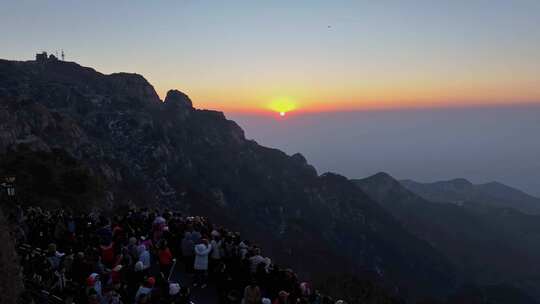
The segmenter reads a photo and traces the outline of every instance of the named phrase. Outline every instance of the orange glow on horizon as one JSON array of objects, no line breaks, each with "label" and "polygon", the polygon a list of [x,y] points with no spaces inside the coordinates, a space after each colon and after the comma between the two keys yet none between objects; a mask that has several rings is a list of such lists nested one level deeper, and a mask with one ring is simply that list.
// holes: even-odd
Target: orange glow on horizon
[{"label": "orange glow on horizon", "polygon": [[[186,91],[196,108],[215,110],[230,113],[265,115],[279,115],[282,111],[286,116],[307,113],[354,111],[444,108],[456,108],[500,106],[514,106],[540,104],[540,87],[531,88],[518,94],[500,87],[485,86],[483,95],[471,87],[445,87],[427,86],[419,89],[419,86],[387,88],[385,92],[383,86],[373,87],[361,87],[354,91],[349,92],[344,87],[342,91],[331,88],[315,87],[311,89],[274,88],[245,90],[230,90],[226,89],[209,91],[205,90]],[[286,94],[280,95],[274,93],[278,90],[282,90]],[[163,97],[167,90],[160,90]],[[447,94],[450,88],[454,94]]]},{"label": "orange glow on horizon", "polygon": [[457,102],[450,102],[427,100],[416,101],[386,102],[371,102],[367,101],[361,102],[350,101],[331,103],[333,102],[323,102],[303,103],[302,107],[286,110],[272,109],[264,106],[250,105],[246,105],[242,107],[234,106],[230,106],[231,103],[198,103],[195,99],[194,104],[195,108],[215,110],[232,113],[245,114],[251,114],[269,116],[278,115],[281,117],[292,115],[298,115],[312,113],[332,112],[355,111],[401,110],[420,109],[453,108],[497,107],[504,106],[517,106],[540,105],[540,101],[532,100],[514,101],[510,102],[506,101],[492,101],[476,100]]},{"label": "orange glow on horizon", "polygon": [[281,117],[285,116],[285,113],[292,111],[298,108],[297,104],[292,98],[288,97],[279,97],[271,100],[269,104],[267,106],[268,109],[273,111],[279,113]]}]

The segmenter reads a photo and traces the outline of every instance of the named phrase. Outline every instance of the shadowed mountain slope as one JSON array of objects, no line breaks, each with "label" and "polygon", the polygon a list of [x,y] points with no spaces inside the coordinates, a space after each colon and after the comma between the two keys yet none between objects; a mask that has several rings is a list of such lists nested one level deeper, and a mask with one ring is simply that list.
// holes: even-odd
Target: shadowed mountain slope
[{"label": "shadowed mountain slope", "polygon": [[538,299],[540,295],[536,293],[540,284],[539,269],[540,261],[540,217],[522,213],[513,209],[494,207],[482,204],[466,203],[459,205],[451,203],[433,203],[408,190],[396,180],[386,173],[379,173],[370,177],[354,181],[362,190],[392,213],[406,227],[418,237],[429,242],[433,246],[448,257],[456,265],[460,282],[484,285],[499,284],[509,284],[524,288]]},{"label": "shadowed mountain slope", "polygon": [[279,150],[265,147],[245,138],[243,130],[219,112],[194,108],[190,99],[183,93],[172,90],[162,102],[150,84],[141,75],[122,73],[106,75],[73,63],[60,61],[34,62],[19,62],[0,60],[0,153],[16,154],[20,151],[64,152],[82,165],[86,176],[100,180],[99,189],[104,193],[94,203],[116,206],[130,203],[173,208],[210,217],[216,222],[241,231],[250,239],[259,241],[277,261],[293,265],[299,272],[317,277],[329,274],[371,272],[396,293],[407,296],[447,294],[454,287],[454,274],[449,262],[426,242],[414,237],[390,214],[346,178],[332,173],[319,175],[300,154],[289,156]]}]

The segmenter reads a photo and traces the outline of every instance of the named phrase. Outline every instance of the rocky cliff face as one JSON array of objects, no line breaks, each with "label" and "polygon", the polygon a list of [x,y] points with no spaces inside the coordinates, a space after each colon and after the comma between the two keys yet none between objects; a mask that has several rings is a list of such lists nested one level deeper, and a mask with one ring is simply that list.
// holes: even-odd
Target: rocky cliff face
[{"label": "rocky cliff face", "polygon": [[452,288],[453,274],[448,262],[427,243],[412,236],[387,212],[344,177],[330,173],[319,175],[301,154],[289,156],[278,150],[265,147],[245,138],[243,130],[219,112],[195,109],[189,97],[178,91],[169,91],[164,101],[160,100],[152,87],[142,76],[123,73],[105,75],[73,63],[57,61],[41,63],[0,60],[0,152],[15,151],[20,147],[40,151],[64,151],[88,168],[93,175],[103,178],[106,203],[114,206],[129,202],[180,209],[191,213],[202,214],[245,232],[251,238],[260,242],[280,260],[292,264],[301,272],[319,275],[330,272],[351,272],[368,271],[374,273],[399,293],[422,294],[443,294]]}]

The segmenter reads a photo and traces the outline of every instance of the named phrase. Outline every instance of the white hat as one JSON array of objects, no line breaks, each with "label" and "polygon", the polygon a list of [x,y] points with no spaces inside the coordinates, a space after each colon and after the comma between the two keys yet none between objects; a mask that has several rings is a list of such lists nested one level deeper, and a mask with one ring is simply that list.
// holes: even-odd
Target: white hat
[{"label": "white hat", "polygon": [[180,291],[180,285],[177,283],[170,283],[169,286],[169,295],[173,296],[179,293]]},{"label": "white hat", "polygon": [[272,303],[270,299],[268,298],[263,298],[262,300],[262,304],[271,304]]},{"label": "white hat", "polygon": [[112,269],[112,270],[116,272],[118,272],[122,270],[123,266],[120,264],[116,266]]},{"label": "white hat", "polygon": [[136,272],[141,271],[144,269],[144,264],[140,261],[139,261],[135,263],[134,268],[134,269]]}]

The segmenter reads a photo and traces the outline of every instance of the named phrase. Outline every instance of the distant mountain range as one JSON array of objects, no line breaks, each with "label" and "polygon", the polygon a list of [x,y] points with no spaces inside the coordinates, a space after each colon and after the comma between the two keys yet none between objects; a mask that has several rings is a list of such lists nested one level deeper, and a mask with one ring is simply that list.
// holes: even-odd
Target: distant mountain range
[{"label": "distant mountain range", "polygon": [[497,182],[493,182],[482,184],[474,184],[465,179],[460,178],[446,181],[441,181],[430,183],[421,183],[411,180],[401,180],[400,183],[408,189],[426,199],[433,202],[439,202],[461,204],[468,202],[473,202],[496,207],[507,207],[531,214],[540,214],[540,198],[534,197],[519,190]]},{"label": "distant mountain range", "polygon": [[[540,216],[527,214],[508,207],[520,197],[531,198],[530,206],[535,199],[512,188],[499,184],[474,185],[463,179],[427,184],[421,184],[410,181],[398,181],[386,173],[380,173],[373,176],[354,181],[361,189],[395,216],[405,227],[419,238],[427,241],[435,248],[446,255],[457,268],[460,284],[498,285],[517,287],[540,299],[540,220]],[[471,202],[470,198],[483,198],[482,203]],[[427,199],[436,197],[437,203]],[[505,201],[505,197],[515,200]],[[496,202],[488,200],[496,197]]]}]

